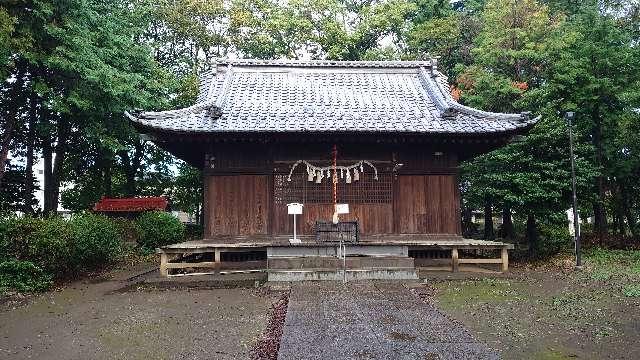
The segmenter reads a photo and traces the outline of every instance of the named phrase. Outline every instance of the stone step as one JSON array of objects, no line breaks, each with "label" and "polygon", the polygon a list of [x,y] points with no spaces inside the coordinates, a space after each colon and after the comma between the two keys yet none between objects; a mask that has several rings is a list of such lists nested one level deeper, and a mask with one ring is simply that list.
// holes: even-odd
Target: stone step
[{"label": "stone step", "polygon": [[341,281],[345,279],[348,281],[361,280],[411,280],[418,279],[417,271],[413,268],[387,268],[385,269],[347,269],[346,271],[340,270],[313,269],[297,270],[269,270],[268,275],[268,281],[273,282],[308,281]]},{"label": "stone step", "polygon": [[[332,256],[336,256],[339,252],[339,244],[322,244],[324,245],[306,246],[295,246],[267,247],[267,254],[269,258],[275,257]],[[351,255],[370,256],[391,256],[408,257],[408,246],[404,245],[376,245],[376,246],[357,244],[346,244],[345,249],[347,256]]]},{"label": "stone step", "polygon": [[[343,259],[332,257],[315,256],[311,257],[276,257],[268,259],[268,269],[285,270],[318,269],[334,270],[343,268]],[[346,257],[345,262],[347,269],[373,269],[396,268],[414,268],[414,259],[407,257],[386,256],[380,257]]]}]

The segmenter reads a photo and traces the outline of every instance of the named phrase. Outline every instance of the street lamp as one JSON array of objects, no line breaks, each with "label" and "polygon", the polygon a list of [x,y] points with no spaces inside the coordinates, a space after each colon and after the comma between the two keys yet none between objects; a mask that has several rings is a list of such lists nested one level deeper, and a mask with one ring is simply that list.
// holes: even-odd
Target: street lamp
[{"label": "street lamp", "polygon": [[567,122],[569,135],[570,145],[571,170],[572,186],[573,208],[574,230],[575,247],[576,265],[576,269],[581,269],[580,241],[580,227],[578,211],[577,204],[576,187],[575,164],[573,138],[572,125],[572,121],[575,117],[575,112],[565,112],[565,118]]}]

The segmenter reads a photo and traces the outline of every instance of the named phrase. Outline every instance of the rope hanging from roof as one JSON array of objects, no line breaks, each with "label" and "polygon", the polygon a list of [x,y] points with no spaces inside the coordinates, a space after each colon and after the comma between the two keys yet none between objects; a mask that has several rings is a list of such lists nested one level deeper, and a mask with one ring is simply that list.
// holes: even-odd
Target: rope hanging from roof
[{"label": "rope hanging from roof", "polygon": [[306,167],[308,181],[312,181],[319,184],[325,179],[331,179],[335,178],[344,180],[348,184],[360,180],[360,177],[364,174],[365,166],[366,165],[372,169],[374,173],[374,180],[378,180],[378,172],[376,167],[370,162],[366,160],[361,160],[349,166],[340,166],[336,165],[322,166],[317,166],[312,164],[305,160],[297,160],[291,168],[287,179],[290,183],[293,172],[300,164],[304,164]]}]

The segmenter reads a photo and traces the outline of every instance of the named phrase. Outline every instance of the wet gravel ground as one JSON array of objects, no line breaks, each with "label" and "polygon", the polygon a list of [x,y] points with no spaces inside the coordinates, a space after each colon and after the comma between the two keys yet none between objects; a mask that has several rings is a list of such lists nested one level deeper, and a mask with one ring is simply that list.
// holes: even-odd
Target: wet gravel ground
[{"label": "wet gravel ground", "polygon": [[118,281],[84,282],[73,284],[61,290],[43,294],[28,304],[0,311],[0,359],[231,359],[249,359],[251,349],[266,327],[271,305],[278,300],[278,296],[254,289],[164,290],[135,290],[121,291],[124,282]]},{"label": "wet gravel ground", "polygon": [[499,359],[497,353],[475,339],[467,329],[459,323],[449,318],[406,286],[396,282],[373,282],[357,283],[317,282],[292,285],[288,308],[278,356],[278,360],[307,359]]}]

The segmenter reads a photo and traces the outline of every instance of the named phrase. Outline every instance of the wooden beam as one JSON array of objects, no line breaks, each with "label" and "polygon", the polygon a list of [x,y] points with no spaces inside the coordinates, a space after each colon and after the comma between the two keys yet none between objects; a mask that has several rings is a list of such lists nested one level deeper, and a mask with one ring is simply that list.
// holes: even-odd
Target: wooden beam
[{"label": "wooden beam", "polygon": [[500,264],[504,263],[502,258],[494,259],[487,259],[479,258],[473,259],[467,258],[469,259],[458,259],[458,263],[461,264]]},{"label": "wooden beam", "polygon": [[167,269],[173,269],[194,268],[219,268],[220,264],[221,263],[211,262],[196,262],[192,263],[167,263],[166,266]]},{"label": "wooden beam", "polygon": [[457,248],[453,248],[451,251],[452,263],[452,272],[458,272],[459,266],[458,250]]},{"label": "wooden beam", "polygon": [[508,250],[507,248],[503,248],[501,251],[501,258],[502,262],[501,271],[503,272],[507,272],[508,270]]},{"label": "wooden beam", "polygon": [[160,255],[160,276],[164,277],[168,277],[168,266],[167,268],[168,260],[168,254],[163,252],[161,252]]}]

